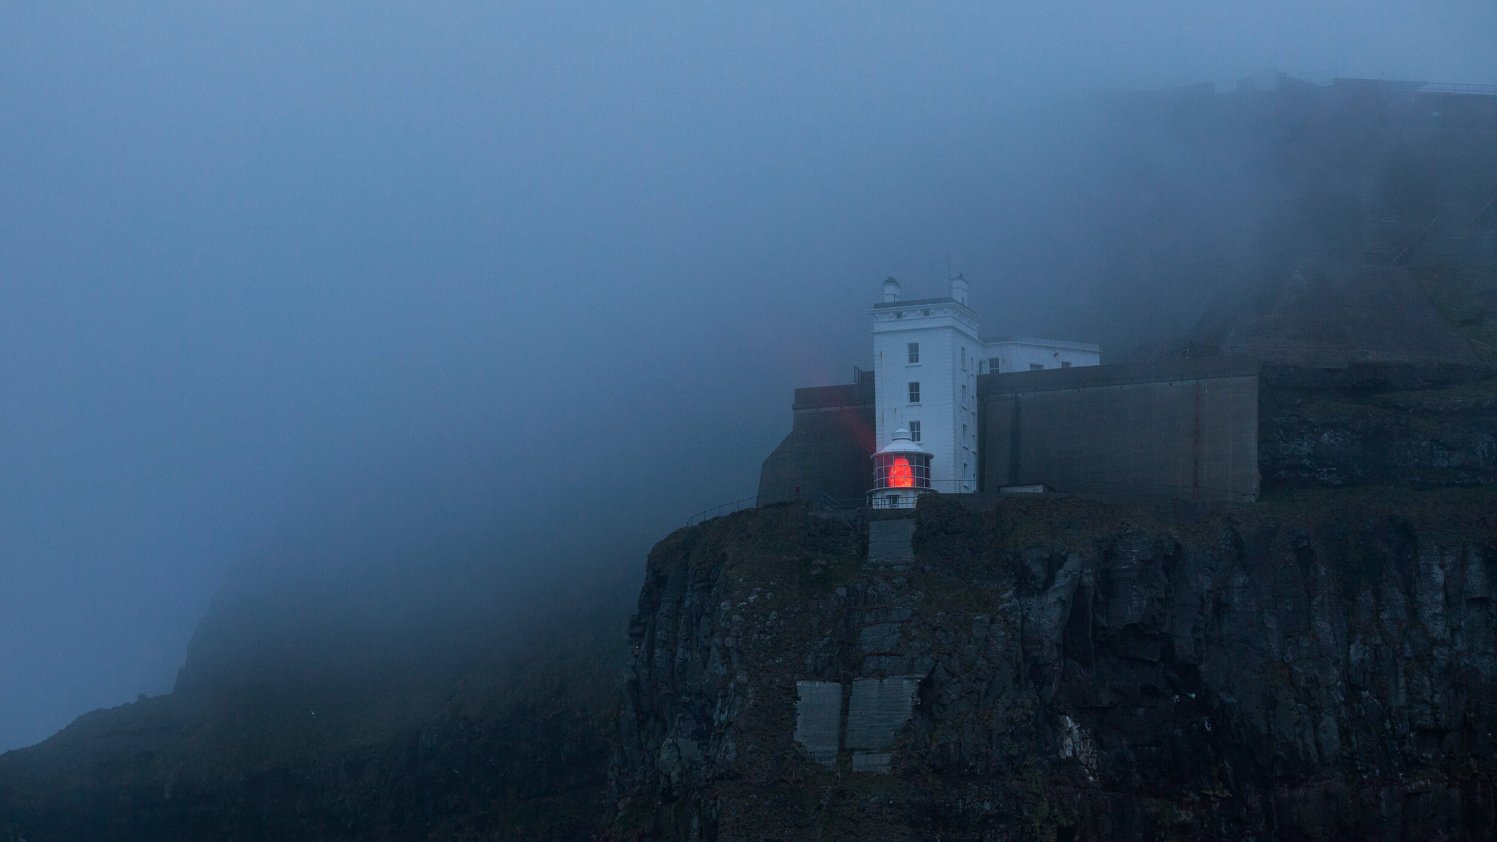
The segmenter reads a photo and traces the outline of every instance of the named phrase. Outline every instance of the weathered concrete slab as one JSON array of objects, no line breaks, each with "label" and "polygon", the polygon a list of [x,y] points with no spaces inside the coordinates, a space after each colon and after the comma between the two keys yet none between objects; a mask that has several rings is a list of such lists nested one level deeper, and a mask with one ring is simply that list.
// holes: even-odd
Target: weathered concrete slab
[{"label": "weathered concrete slab", "polygon": [[892,756],[890,752],[860,752],[851,754],[851,764],[854,771],[885,774],[890,771]]},{"label": "weathered concrete slab", "polygon": [[870,564],[897,567],[906,567],[914,562],[912,543],[915,527],[913,519],[900,519],[874,520],[869,523],[869,538],[867,560]]},{"label": "weathered concrete slab", "polygon": [[920,678],[914,674],[880,679],[868,678],[853,681],[848,713],[846,745],[849,750],[868,752],[887,752],[893,745],[896,733],[910,719]]},{"label": "weathered concrete slab", "polygon": [[813,760],[828,766],[834,766],[839,749],[839,738],[842,715],[843,688],[839,682],[799,681],[795,684],[797,689],[796,725],[794,739],[804,747]]}]

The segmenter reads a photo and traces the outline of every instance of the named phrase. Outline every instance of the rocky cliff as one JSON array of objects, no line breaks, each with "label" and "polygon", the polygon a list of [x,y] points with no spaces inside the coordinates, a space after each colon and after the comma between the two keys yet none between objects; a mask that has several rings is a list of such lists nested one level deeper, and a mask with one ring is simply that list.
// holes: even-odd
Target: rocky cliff
[{"label": "rocky cliff", "polygon": [[1259,449],[1261,478],[1265,488],[1306,486],[1343,487],[1395,482],[1418,487],[1497,485],[1497,372],[1488,366],[1360,364],[1340,369],[1312,369],[1283,366],[1264,366]]},{"label": "rocky cliff", "polygon": [[[174,693],[88,714],[40,745],[0,755],[0,842],[73,842],[77,840],[391,840],[395,839],[589,840],[608,810],[607,776],[617,702],[615,679],[629,587],[573,586],[563,605],[536,606],[485,611],[487,626],[509,633],[454,641],[473,632],[474,619],[444,598],[445,615],[389,621],[390,599],[361,612],[308,577],[268,582],[260,575],[232,582],[199,629]],[[459,581],[492,604],[506,604],[470,576]],[[428,608],[437,598],[431,590],[414,588],[413,602]]]},{"label": "rocky cliff", "polygon": [[[815,512],[795,503],[744,512],[673,533],[653,550],[625,649],[607,622],[533,636],[516,655],[472,663],[450,683],[395,674],[325,682],[303,673],[224,683],[231,673],[200,672],[176,694],[89,715],[43,745],[0,757],[0,839],[510,839],[803,840],[1488,839],[1497,825],[1497,488],[1281,490],[1252,505],[1164,508],[1057,497],[1003,498],[980,508],[932,497],[908,518]],[[628,662],[620,701],[613,684],[620,656]]]},{"label": "rocky cliff", "polygon": [[1497,608],[1497,495],[1488,489],[1283,492],[1257,504],[1196,511],[1125,506],[1076,499],[1010,498],[982,512],[930,497],[901,532],[887,521],[817,515],[796,504],[745,512],[675,533],[655,548],[630,634],[632,653],[612,779],[620,803],[610,838],[676,840],[1489,839],[1497,826]]},{"label": "rocky cliff", "polygon": [[1260,412],[1264,498],[1253,504],[1130,504],[1071,497],[927,498],[913,514],[825,512],[792,502],[737,514],[673,533],[652,550],[626,641],[620,635],[631,580],[583,597],[571,587],[552,608],[500,612],[471,576],[437,576],[464,595],[381,584],[350,593],[347,574],[294,582],[285,574],[231,583],[201,627],[174,694],[87,715],[42,745],[0,756],[0,840],[141,839],[649,839],[670,842],[845,840],[1491,839],[1497,828],[1497,382],[1483,366],[1359,364],[1333,370],[1265,366]]}]

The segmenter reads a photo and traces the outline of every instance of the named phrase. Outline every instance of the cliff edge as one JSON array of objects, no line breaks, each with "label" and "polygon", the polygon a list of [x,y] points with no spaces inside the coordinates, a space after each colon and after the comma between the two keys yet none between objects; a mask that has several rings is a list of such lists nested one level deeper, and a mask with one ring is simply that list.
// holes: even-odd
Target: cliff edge
[{"label": "cliff edge", "polygon": [[679,840],[1486,839],[1497,825],[1497,768],[1491,714],[1497,699],[1497,494],[1490,489],[1374,489],[1285,491],[1253,505],[1196,510],[1113,504],[1074,498],[1011,498],[977,512],[950,498],[926,498],[901,536],[887,521],[821,516],[793,503],[730,516],[670,536],[653,551],[636,618],[612,779],[620,803],[610,838]]}]

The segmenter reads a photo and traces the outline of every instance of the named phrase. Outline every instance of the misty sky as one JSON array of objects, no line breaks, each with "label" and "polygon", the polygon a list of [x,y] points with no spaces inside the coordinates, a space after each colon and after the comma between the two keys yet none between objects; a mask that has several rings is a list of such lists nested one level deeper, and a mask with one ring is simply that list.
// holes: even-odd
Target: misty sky
[{"label": "misty sky", "polygon": [[974,304],[996,330],[1094,340],[1099,317],[1065,280],[1012,272],[1029,208],[1043,205],[1048,186],[1033,166],[1038,106],[1093,91],[1234,81],[1268,65],[1316,81],[1348,75],[1497,84],[1497,6],[1489,2],[1045,2],[1026,3],[688,4],[214,4],[6,3],[0,16],[0,750],[40,740],[86,710],[168,690],[190,635],[227,569],[296,543],[303,534],[355,536],[367,527],[429,535],[481,534],[524,583],[608,558],[641,566],[649,544],[702,507],[754,493],[759,463],[789,428],[792,387],[841,382],[868,356],[867,306],[890,273],[913,295],[941,293],[948,260],[971,280]]}]

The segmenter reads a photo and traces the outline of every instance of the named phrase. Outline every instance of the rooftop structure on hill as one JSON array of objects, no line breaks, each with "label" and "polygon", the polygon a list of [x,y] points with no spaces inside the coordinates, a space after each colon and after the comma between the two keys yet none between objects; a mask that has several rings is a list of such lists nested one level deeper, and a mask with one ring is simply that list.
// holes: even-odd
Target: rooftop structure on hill
[{"label": "rooftop structure on hill", "polygon": [[[796,389],[793,430],[764,463],[759,490],[760,504],[795,499],[829,499],[846,505],[909,506],[924,492],[973,494],[1028,487],[1119,496],[1187,497],[1192,499],[1251,500],[1257,496],[1258,370],[1254,359],[1214,357],[1139,365],[1101,366],[1099,346],[1060,339],[982,339],[979,319],[967,303],[968,283],[958,276],[948,297],[904,300],[897,280],[884,281],[884,300],[873,307],[874,365],[871,376],[858,370],[855,384]],[[870,456],[873,460],[872,490],[868,492]]]},{"label": "rooftop structure on hill", "polygon": [[981,334],[981,320],[968,305],[969,283],[961,274],[951,280],[949,297],[901,300],[901,286],[893,277],[883,281],[883,300],[872,307],[875,392],[875,431],[878,444],[892,443],[896,429],[907,430],[910,438],[931,454],[929,486],[938,491],[965,493],[977,491],[979,456],[977,376],[991,372],[1088,366],[1100,363],[1099,346],[1080,342],[1027,339],[985,340]]}]

